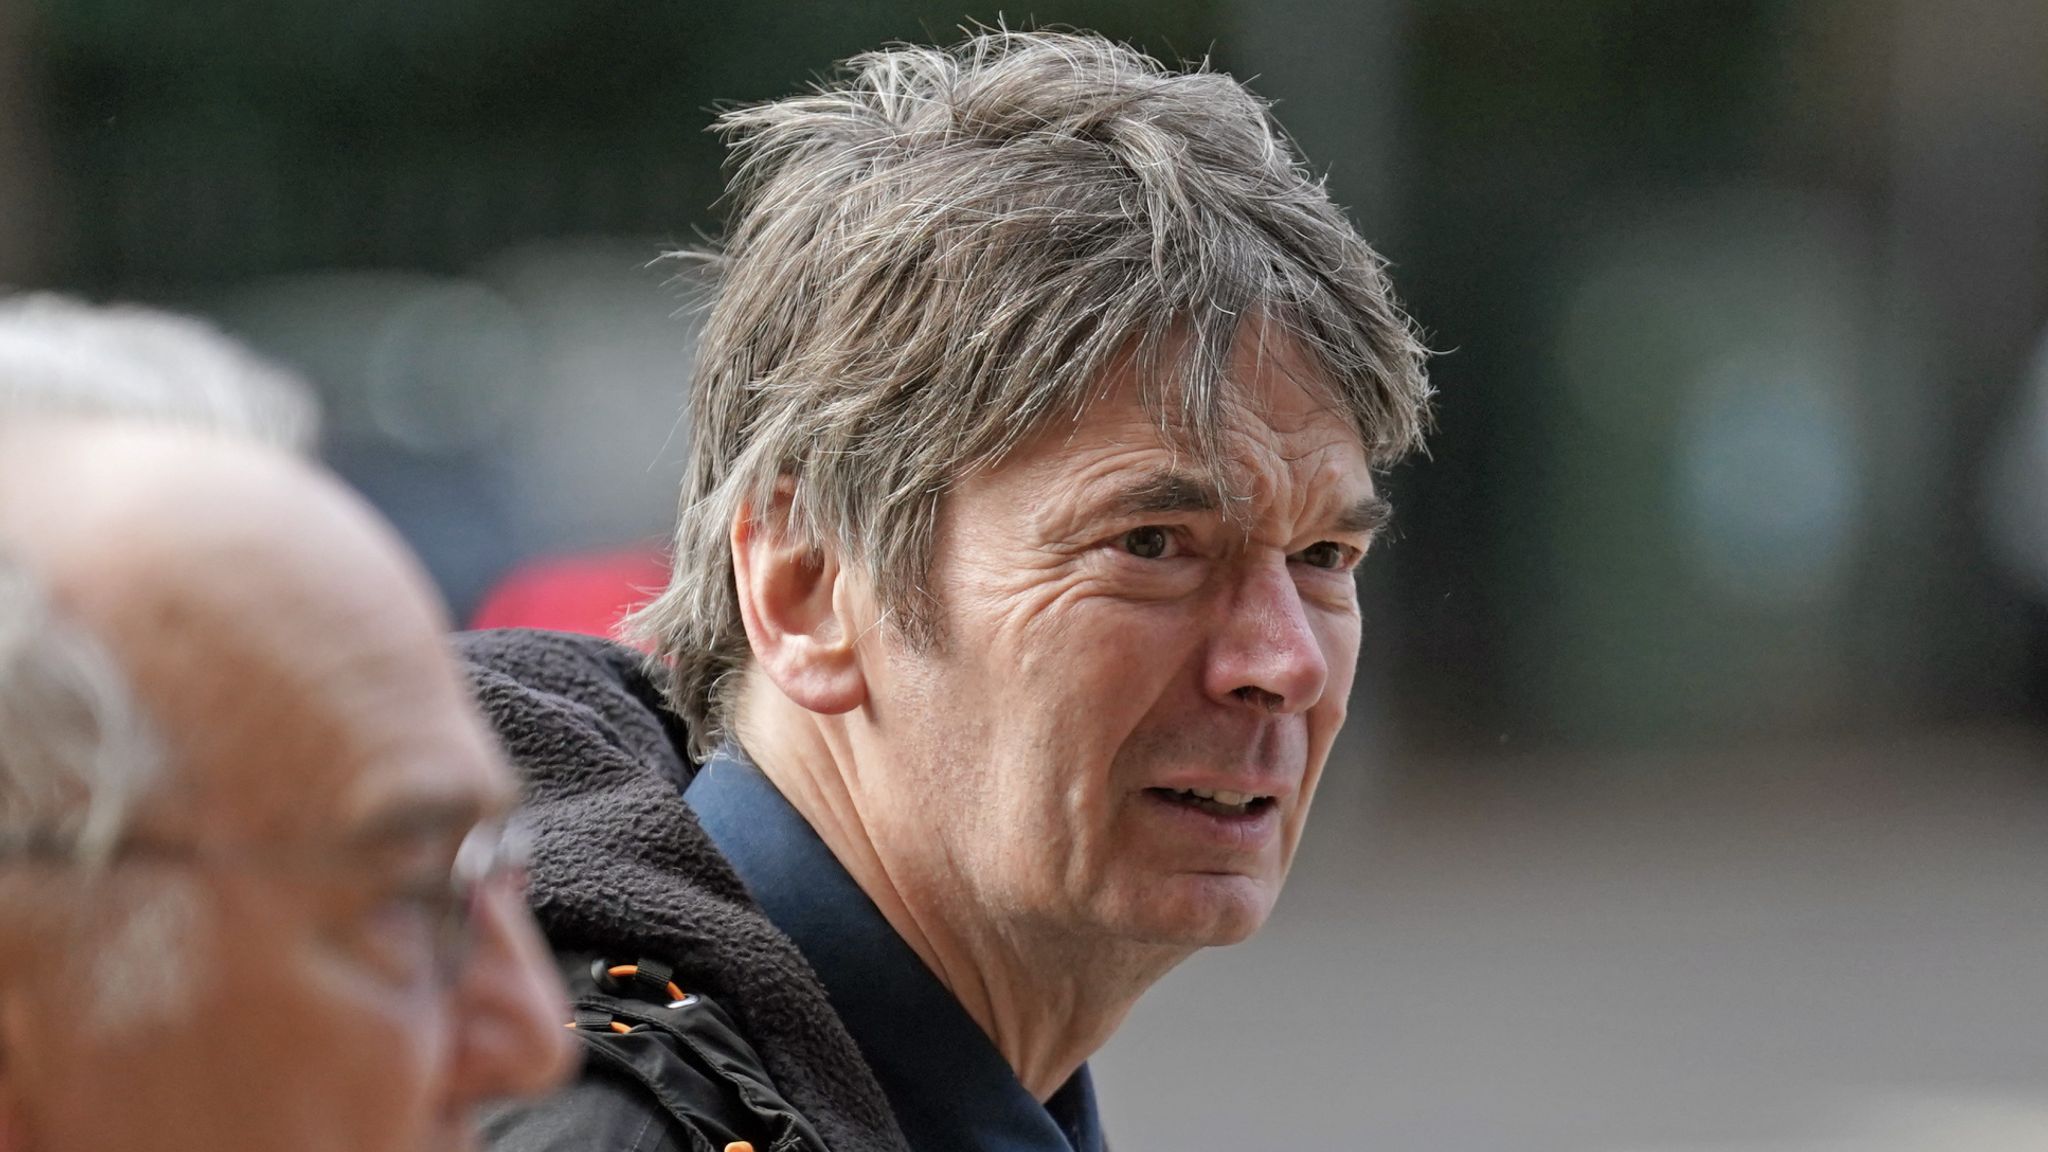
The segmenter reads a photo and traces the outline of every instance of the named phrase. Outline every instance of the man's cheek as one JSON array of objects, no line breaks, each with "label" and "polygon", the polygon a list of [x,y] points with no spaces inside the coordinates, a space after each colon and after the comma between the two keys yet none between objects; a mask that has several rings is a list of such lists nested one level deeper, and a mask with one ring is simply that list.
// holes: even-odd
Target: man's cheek
[{"label": "man's cheek", "polygon": [[1326,641],[1321,647],[1328,670],[1323,696],[1312,709],[1311,716],[1314,721],[1331,729],[1341,725],[1347,717],[1349,696],[1356,679],[1360,646],[1355,628],[1348,637],[1337,636],[1334,643]]}]

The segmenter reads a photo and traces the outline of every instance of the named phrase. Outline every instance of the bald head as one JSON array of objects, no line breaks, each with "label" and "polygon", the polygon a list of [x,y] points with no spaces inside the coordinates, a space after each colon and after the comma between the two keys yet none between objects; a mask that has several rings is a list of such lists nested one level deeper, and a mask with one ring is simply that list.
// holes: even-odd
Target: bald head
[{"label": "bald head", "polygon": [[94,419],[194,428],[307,452],[317,437],[320,410],[309,385],[290,371],[257,355],[200,318],[134,305],[96,305],[46,292],[0,297],[0,417],[11,414],[65,414]]},{"label": "bald head", "polygon": [[316,467],[256,442],[168,426],[55,416],[0,418],[0,534],[49,570],[85,579],[91,588],[125,587],[125,576],[166,574],[156,564],[207,564],[217,550],[262,554],[274,564],[299,565],[302,577],[341,558],[362,574],[408,588],[408,604],[438,624],[427,585],[392,533],[358,499]]},{"label": "bald head", "polygon": [[[0,428],[0,537],[44,577],[59,608],[109,647],[167,744],[176,792],[200,804],[211,820],[247,819],[246,832],[273,837],[315,809],[330,817],[371,799],[347,794],[355,768],[403,754],[441,765],[470,765],[469,776],[496,772],[486,741],[461,700],[463,689],[439,648],[445,622],[425,577],[388,528],[341,485],[296,459],[256,445],[175,429],[45,420]],[[323,775],[302,767],[324,762],[337,770]]]}]

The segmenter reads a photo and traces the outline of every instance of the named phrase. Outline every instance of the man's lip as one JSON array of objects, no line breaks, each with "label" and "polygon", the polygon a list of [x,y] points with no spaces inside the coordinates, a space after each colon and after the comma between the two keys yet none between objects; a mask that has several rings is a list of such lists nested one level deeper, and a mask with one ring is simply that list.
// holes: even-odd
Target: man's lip
[{"label": "man's lip", "polygon": [[1175,791],[1200,790],[1214,792],[1227,791],[1284,802],[1292,798],[1296,790],[1294,782],[1277,780],[1267,777],[1256,777],[1213,775],[1199,775],[1174,778],[1149,784],[1144,787]]},{"label": "man's lip", "polygon": [[1233,812],[1176,799],[1162,789],[1147,789],[1134,807],[1141,820],[1137,826],[1168,837],[1168,842],[1199,854],[1189,860],[1201,863],[1195,871],[1241,872],[1245,854],[1266,852],[1281,834],[1284,818],[1280,805],[1273,802],[1254,804]]}]

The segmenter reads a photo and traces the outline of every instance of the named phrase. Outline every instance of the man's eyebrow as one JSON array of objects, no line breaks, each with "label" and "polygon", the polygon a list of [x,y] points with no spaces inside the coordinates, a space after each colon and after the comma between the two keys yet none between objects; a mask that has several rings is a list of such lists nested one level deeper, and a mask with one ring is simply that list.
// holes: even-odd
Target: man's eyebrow
[{"label": "man's eyebrow", "polygon": [[1393,508],[1389,501],[1379,495],[1369,495],[1355,502],[1344,511],[1337,521],[1337,531],[1375,536],[1392,520]]},{"label": "man's eyebrow", "polygon": [[[1120,515],[1177,514],[1215,511],[1223,506],[1224,500],[1216,488],[1205,480],[1183,473],[1161,471],[1138,480],[1116,492],[1110,503]],[[1393,507],[1386,498],[1374,494],[1363,497],[1346,507],[1335,521],[1334,530],[1342,533],[1375,536],[1392,520]]]},{"label": "man's eyebrow", "polygon": [[1133,482],[1114,494],[1111,503],[1117,512],[1124,515],[1177,514],[1214,511],[1222,507],[1223,501],[1219,492],[1208,482],[1184,473],[1160,471]]}]

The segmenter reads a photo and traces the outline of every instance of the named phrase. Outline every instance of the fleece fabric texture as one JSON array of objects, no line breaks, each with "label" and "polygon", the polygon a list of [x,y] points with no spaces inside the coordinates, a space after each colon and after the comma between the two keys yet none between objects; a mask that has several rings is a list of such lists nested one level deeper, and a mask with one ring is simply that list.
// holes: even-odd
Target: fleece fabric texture
[{"label": "fleece fabric texture", "polygon": [[680,796],[693,773],[681,720],[665,706],[639,652],[592,637],[550,632],[509,630],[462,634],[453,643],[467,662],[480,706],[499,734],[526,787],[520,822],[534,831],[531,902],[544,933],[558,952],[597,952],[625,963],[644,956],[674,965],[678,984],[720,1003],[758,1052],[779,1091],[808,1119],[833,1152],[905,1152],[906,1147],[881,1089],[796,946],[768,921]]}]

